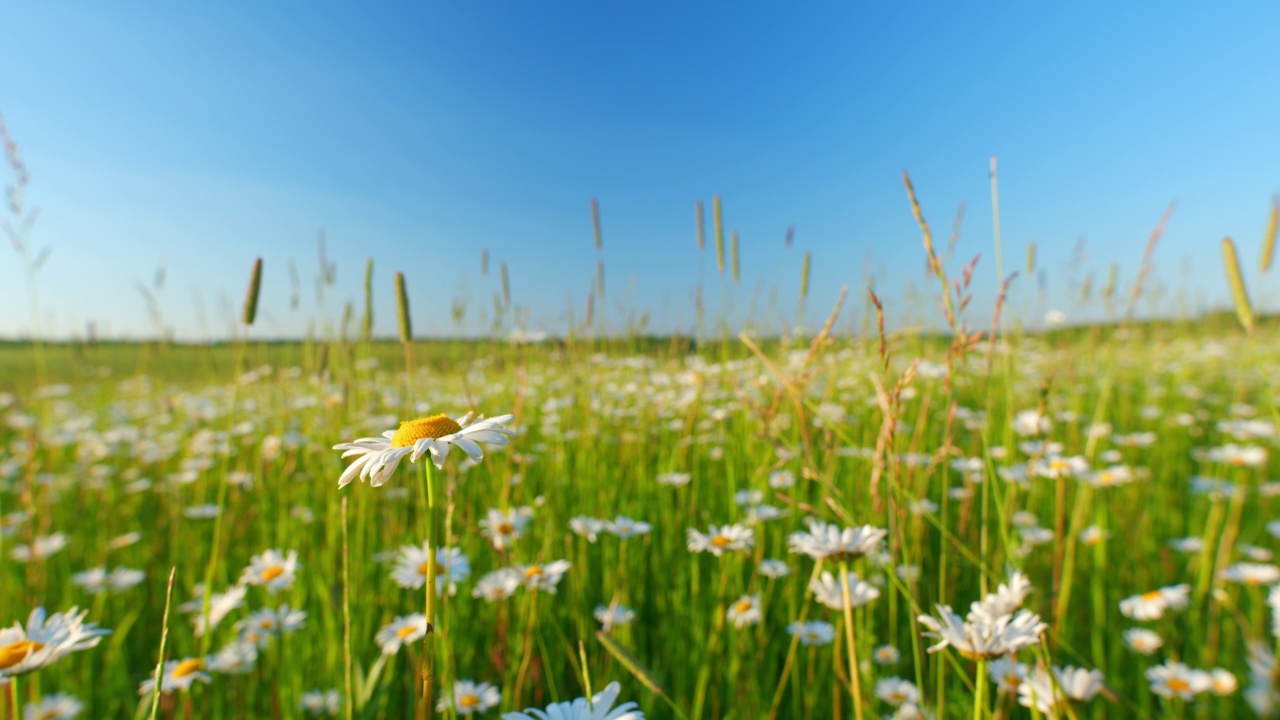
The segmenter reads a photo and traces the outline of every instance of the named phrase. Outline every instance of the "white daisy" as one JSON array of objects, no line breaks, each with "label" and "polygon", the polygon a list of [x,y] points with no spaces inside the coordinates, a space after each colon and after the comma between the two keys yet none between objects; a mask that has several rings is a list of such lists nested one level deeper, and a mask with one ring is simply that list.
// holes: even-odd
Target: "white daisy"
[{"label": "white daisy", "polygon": [[613,708],[621,689],[619,682],[612,682],[602,691],[593,696],[589,702],[585,697],[568,702],[553,703],[544,710],[528,709],[522,712],[509,712],[502,715],[503,720],[644,720],[644,713],[637,709],[636,703],[628,702]]},{"label": "white daisy", "polygon": [[614,627],[629,625],[635,619],[635,612],[631,609],[616,603],[609,605],[598,605],[594,612],[595,619],[601,623],[603,632],[609,633]]},{"label": "white daisy", "polygon": [[391,655],[398,653],[402,646],[410,644],[424,637],[427,631],[427,621],[425,615],[418,613],[402,617],[398,617],[390,623],[382,627],[375,636],[375,640],[384,654]]},{"label": "white daisy", "polygon": [[769,578],[779,578],[788,576],[790,573],[790,568],[785,561],[770,559],[765,559],[760,561],[758,568],[758,572],[762,575]]},{"label": "white daisy", "polygon": [[809,621],[804,623],[794,622],[788,625],[786,629],[789,634],[799,637],[799,642],[804,645],[809,646],[825,645],[831,643],[835,638],[835,629],[831,624],[823,621]]},{"label": "white daisy", "polygon": [[472,591],[473,597],[482,598],[491,602],[511,597],[522,584],[523,576],[516,568],[508,567],[493,571],[481,577]]},{"label": "white daisy", "polygon": [[1146,672],[1151,692],[1166,698],[1178,697],[1185,701],[1191,700],[1198,694],[1210,689],[1212,681],[1208,673],[1200,670],[1192,669],[1181,663],[1168,660],[1166,663],[1149,668]]},{"label": "white daisy", "polygon": [[255,644],[238,640],[230,643],[218,651],[209,659],[207,668],[210,672],[236,675],[248,673],[254,669],[258,656],[258,648]]},{"label": "white daisy", "polygon": [[264,648],[273,636],[296,632],[304,626],[307,615],[305,611],[293,609],[287,604],[283,604],[277,609],[266,608],[257,610],[235,624],[234,628],[239,635],[240,641]]},{"label": "white daisy", "polygon": [[950,645],[968,659],[991,659],[1014,652],[1037,643],[1041,634],[1047,627],[1036,614],[1021,609],[1016,615],[993,616],[986,613],[982,604],[974,603],[967,618],[962,618],[954,613],[949,606],[941,605],[936,606],[940,618],[920,614],[918,621],[931,630],[926,636],[937,638],[940,642],[929,648],[928,652],[935,652]]},{"label": "white daisy", "polygon": [[445,712],[452,703],[456,713],[460,715],[467,715],[484,712],[498,705],[501,699],[501,694],[498,688],[487,682],[477,683],[470,680],[456,680],[451,692],[447,689],[443,690],[441,696],[437,702],[436,707],[437,712]]},{"label": "white daisy", "polygon": [[901,653],[894,645],[882,645],[875,648],[872,653],[872,661],[877,664],[882,665],[893,665],[898,663],[901,658]]},{"label": "white daisy", "polygon": [[16,622],[9,628],[0,629],[0,683],[6,682],[12,677],[22,675],[42,668],[73,652],[96,646],[103,635],[109,634],[110,630],[98,628],[96,624],[83,622],[89,611],[73,607],[65,612],[48,615],[42,606],[31,610],[25,627]]},{"label": "white daisy", "polygon": [[335,445],[332,449],[344,451],[342,458],[356,456],[356,460],[339,477],[339,488],[344,487],[357,477],[375,487],[381,486],[388,480],[403,459],[409,455],[414,463],[429,453],[433,463],[441,469],[451,449],[456,445],[475,461],[483,460],[483,452],[478,443],[506,445],[515,432],[505,426],[515,416],[505,415],[490,419],[479,418],[473,421],[470,413],[455,420],[442,414],[402,422],[397,430],[384,432],[381,437],[364,437],[351,442]]},{"label": "white daisy", "polygon": [[1121,601],[1119,606],[1122,614],[1126,617],[1142,621],[1155,620],[1162,618],[1166,610],[1183,610],[1189,603],[1191,588],[1189,584],[1180,584],[1157,589],[1140,595],[1131,596]]},{"label": "white daisy", "polygon": [[1122,633],[1126,643],[1135,651],[1144,655],[1150,655],[1163,646],[1163,639],[1158,633],[1142,628],[1131,628]]},{"label": "white daisy", "polygon": [[622,539],[626,539],[632,537],[649,533],[652,528],[650,524],[646,522],[634,520],[623,516],[619,516],[614,520],[605,523],[605,529],[612,534]]},{"label": "white daisy", "polygon": [[[174,691],[188,691],[194,682],[198,680],[207,685],[210,681],[210,676],[205,672],[206,658],[189,658],[182,660],[172,660],[165,663],[163,669],[160,688],[161,693],[168,694]],[[145,697],[154,693],[155,687],[155,677],[149,677],[140,684],[138,695]]]},{"label": "white daisy", "polygon": [[739,551],[750,549],[754,544],[754,530],[738,524],[719,526],[711,525],[708,533],[704,535],[692,527],[687,530],[687,547],[692,552],[709,552],[717,557],[721,556],[726,550]]},{"label": "white daisy", "polygon": [[481,531],[495,549],[501,551],[510,547],[523,533],[523,529],[533,517],[533,510],[527,506],[503,511],[493,508],[488,509],[485,519],[480,522]]},{"label": "white daisy", "polygon": [[805,554],[815,559],[829,559],[852,560],[865,555],[875,549],[883,538],[887,535],[887,531],[867,525],[857,528],[844,528],[811,518],[808,523],[810,531],[794,533],[788,538],[789,552]]},{"label": "white daisy", "polygon": [[754,625],[760,622],[762,616],[758,595],[748,595],[740,598],[729,606],[726,611],[726,619],[734,624],[737,629],[749,625]]},{"label": "white daisy", "polygon": [[1011,614],[1020,607],[1032,588],[1029,578],[1019,570],[1015,570],[1011,576],[1007,584],[1001,583],[994,593],[990,593],[981,601],[986,613],[992,616]]},{"label": "white daisy", "polygon": [[687,485],[691,480],[691,473],[672,472],[670,473],[664,473],[660,474],[656,477],[656,481],[660,484],[673,487],[677,487]]},{"label": "white daisy", "polygon": [[546,564],[516,565],[515,569],[526,589],[542,591],[552,594],[556,594],[556,589],[564,574],[570,569],[571,565],[567,560],[562,559]]},{"label": "white daisy", "polygon": [[342,695],[335,689],[324,691],[317,689],[303,693],[299,702],[299,708],[309,715],[315,717],[325,716],[338,717],[342,709]]},{"label": "white daisy", "polygon": [[1027,678],[1029,672],[1027,666],[1017,661],[1014,656],[1005,656],[988,661],[988,675],[996,682],[998,690],[1007,693],[1016,691]]},{"label": "white daisy", "polygon": [[239,582],[244,585],[263,585],[273,594],[279,590],[290,588],[296,579],[296,572],[300,566],[297,561],[297,551],[289,550],[287,556],[282,554],[280,550],[270,549],[261,554],[252,556],[249,566],[244,569]]},{"label": "white daisy", "polygon": [[[844,589],[838,577],[829,572],[824,571],[810,582],[809,588],[814,594],[819,603],[833,610],[842,610],[844,606]],[[880,594],[879,590],[865,582],[861,581],[855,573],[848,573],[847,580],[850,608],[857,608],[867,604],[878,598]]]},{"label": "white daisy", "polygon": [[605,530],[609,521],[583,516],[575,516],[569,520],[569,526],[571,531],[593,543],[597,541],[599,533]]},{"label": "white daisy", "polygon": [[[236,585],[221,593],[214,593],[210,595],[208,621],[212,627],[216,628],[221,621],[233,610],[242,606],[248,588],[243,585]],[[194,589],[194,599],[178,606],[178,610],[192,615],[195,626],[195,634],[198,638],[205,633],[205,617],[203,613],[203,603],[204,585],[197,585]]]},{"label": "white daisy", "polygon": [[888,677],[878,680],[875,689],[876,696],[893,707],[897,707],[906,704],[919,704],[920,694],[915,684],[897,677]]},{"label": "white daisy", "polygon": [[37,702],[28,703],[24,710],[24,720],[74,720],[83,710],[83,704],[72,695],[64,693],[53,695],[47,695]]},{"label": "white daisy", "polygon": [[[428,560],[431,554],[427,543],[423,542],[421,546],[411,545],[401,546],[396,557],[396,564],[391,573],[391,578],[403,588],[419,589],[425,586]],[[456,594],[456,583],[466,580],[470,574],[470,566],[468,557],[458,548],[440,548],[436,554],[437,576],[436,575],[437,594],[442,594],[447,583],[450,595]]]},{"label": "white daisy", "polygon": [[1280,567],[1268,564],[1241,562],[1224,569],[1219,574],[1223,579],[1251,586],[1269,585],[1280,582]]},{"label": "white daisy", "polygon": [[[1052,666],[1053,679],[1041,667],[1037,667],[1018,687],[1019,703],[1026,707],[1035,707],[1040,713],[1052,713],[1055,707],[1067,702],[1077,704],[1089,703],[1104,687],[1105,678],[1100,671],[1071,667],[1062,667]],[[1054,683],[1056,679],[1060,694],[1055,692]]]}]

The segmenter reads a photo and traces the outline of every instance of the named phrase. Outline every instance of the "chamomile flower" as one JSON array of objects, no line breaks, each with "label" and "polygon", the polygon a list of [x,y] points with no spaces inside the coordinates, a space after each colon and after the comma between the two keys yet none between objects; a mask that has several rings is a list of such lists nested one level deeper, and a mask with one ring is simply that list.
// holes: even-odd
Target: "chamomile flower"
[{"label": "chamomile flower", "polygon": [[78,699],[69,694],[60,693],[55,695],[47,695],[37,702],[28,703],[24,710],[24,720],[74,720],[83,710],[84,706]]},{"label": "chamomile flower", "polygon": [[[403,588],[420,589],[425,585],[427,569],[430,552],[427,543],[423,542],[422,546],[410,545],[401,546],[397,554],[395,567],[391,570],[391,578]],[[470,572],[470,565],[467,557],[459,548],[440,548],[436,554],[437,573],[436,580],[436,594],[443,594],[447,582],[450,596],[456,594],[456,583],[468,579]]]},{"label": "chamomile flower", "polygon": [[483,460],[483,452],[479,444],[506,445],[515,433],[506,426],[515,416],[505,415],[489,419],[480,418],[473,421],[470,414],[456,419],[441,414],[401,422],[397,430],[384,432],[381,437],[364,437],[351,442],[335,445],[332,449],[344,451],[342,458],[355,456],[356,460],[339,477],[339,488],[344,487],[357,477],[375,487],[381,486],[388,480],[405,457],[410,457],[414,463],[428,453],[437,468],[442,468],[451,449],[456,445],[475,461]]},{"label": "chamomile flower", "polygon": [[562,559],[550,563],[544,564],[516,565],[515,569],[523,584],[527,589],[556,594],[556,589],[564,574],[570,569],[571,565],[567,560]]},{"label": "chamomile flower", "polygon": [[273,594],[279,590],[288,589],[293,585],[299,565],[297,561],[297,551],[289,550],[287,556],[275,549],[270,549],[261,554],[252,556],[249,566],[245,568],[240,577],[240,583],[244,585],[263,585]]},{"label": "chamomile flower", "polygon": [[995,681],[999,690],[1006,693],[1015,692],[1028,676],[1028,670],[1027,666],[1017,661],[1014,656],[1006,656],[989,661],[987,667],[991,679]]},{"label": "chamomile flower", "polygon": [[593,615],[597,621],[601,623],[603,633],[608,633],[615,627],[629,625],[635,619],[635,611],[617,603],[606,605],[597,605]]},{"label": "chamomile flower", "polygon": [[1208,672],[1210,683],[1210,690],[1215,694],[1219,696],[1228,696],[1236,692],[1239,686],[1237,678],[1229,671],[1223,668],[1216,668]]},{"label": "chamomile flower", "polygon": [[460,715],[467,715],[485,712],[499,704],[501,700],[501,694],[498,688],[491,684],[486,682],[477,683],[470,680],[456,680],[451,689],[444,689],[436,705],[437,712],[445,712],[452,705],[456,713]]},{"label": "chamomile flower", "polygon": [[598,534],[606,529],[609,521],[583,516],[577,516],[570,519],[569,524],[570,530],[576,534],[587,539],[591,543],[597,542]]},{"label": "chamomile flower", "polygon": [[1122,634],[1126,642],[1134,651],[1144,655],[1151,655],[1163,646],[1164,642],[1162,638],[1158,633],[1142,628],[1130,628]]},{"label": "chamomile flower", "polygon": [[765,559],[760,561],[758,568],[758,572],[763,576],[774,579],[788,576],[791,571],[789,566],[785,561],[773,559]]},{"label": "chamomile flower", "polygon": [[103,635],[110,634],[109,630],[98,628],[96,624],[83,622],[88,613],[73,606],[69,611],[48,615],[43,607],[37,607],[30,613],[25,627],[16,621],[11,628],[0,629],[0,683],[7,682],[10,678],[37,670],[53,663],[72,652],[83,650],[96,646]]},{"label": "chamomile flower", "polygon": [[788,625],[786,629],[788,633],[799,638],[800,644],[808,646],[816,646],[830,644],[835,638],[835,629],[831,624],[823,621],[808,621],[803,623],[795,622]]},{"label": "chamomile flower", "polygon": [[342,697],[336,688],[326,691],[316,689],[302,694],[299,703],[299,709],[312,717],[338,717],[342,709]]},{"label": "chamomile flower", "polygon": [[641,535],[647,534],[651,531],[652,527],[649,523],[635,520],[623,516],[619,516],[614,520],[605,523],[605,530],[618,537],[624,539]]},{"label": "chamomile flower", "polygon": [[68,536],[61,532],[50,535],[36,536],[30,545],[22,544],[14,545],[10,555],[17,562],[28,562],[45,559],[59,552],[67,546]]},{"label": "chamomile flower", "polygon": [[660,484],[672,487],[678,487],[686,485],[691,481],[691,474],[679,472],[661,473],[656,477],[656,481]]},{"label": "chamomile flower", "polygon": [[875,689],[875,693],[877,697],[891,706],[896,707],[906,704],[919,704],[920,694],[915,684],[898,677],[888,677],[878,680]]},{"label": "chamomile flower", "polygon": [[236,640],[223,647],[208,660],[207,668],[210,672],[237,675],[247,673],[254,669],[258,656],[258,647],[252,643]]},{"label": "chamomile flower", "polygon": [[918,615],[919,622],[932,631],[924,635],[940,640],[927,651],[934,652],[950,646],[969,659],[993,659],[1019,650],[1037,643],[1041,634],[1047,627],[1036,614],[1021,609],[1016,615],[1008,614],[996,616],[985,613],[982,603],[975,603],[966,619],[954,614],[949,606],[937,605],[938,618],[928,615]]},{"label": "chamomile flower", "polygon": [[1207,672],[1190,668],[1180,662],[1168,661],[1166,663],[1149,668],[1146,672],[1151,692],[1166,698],[1178,697],[1184,701],[1192,700],[1196,695],[1211,688],[1212,680]]},{"label": "chamomile flower", "polygon": [[[844,608],[844,595],[845,589],[839,581],[838,577],[829,572],[824,571],[810,582],[809,588],[814,594],[819,603],[833,610],[840,610]],[[848,573],[847,584],[850,608],[857,608],[867,604],[878,598],[880,594],[879,590],[865,582],[861,581],[855,573]]]},{"label": "chamomile flower", "polygon": [[1022,571],[1015,570],[1007,583],[1000,584],[995,592],[985,596],[981,603],[984,607],[985,613],[994,617],[1013,613],[1020,607],[1032,588],[1029,578]]},{"label": "chamomile flower", "polygon": [[[236,585],[221,593],[212,593],[210,597],[208,619],[209,624],[215,628],[233,610],[242,606],[247,592],[246,585]],[[194,589],[195,598],[178,606],[178,610],[192,615],[195,626],[195,636],[200,637],[205,633],[205,617],[203,613],[203,605],[204,585],[197,585]]]},{"label": "chamomile flower", "polygon": [[612,682],[589,700],[584,697],[568,702],[553,703],[544,710],[530,709],[520,712],[509,712],[502,715],[503,720],[644,720],[644,713],[637,709],[636,703],[628,702],[613,708],[622,689],[618,682]]},{"label": "chamomile flower", "polygon": [[[1050,678],[1042,667],[1037,667],[1018,687],[1019,703],[1026,707],[1035,707],[1040,713],[1052,713],[1055,707],[1067,702],[1077,705],[1090,702],[1103,688],[1105,679],[1101,671],[1070,667],[1061,668],[1053,665],[1052,672],[1054,677]],[[1055,692],[1055,679],[1057,687],[1061,692]]]},{"label": "chamomile flower", "polygon": [[234,628],[239,634],[240,641],[264,648],[272,637],[295,632],[304,626],[307,615],[305,611],[293,609],[286,603],[277,608],[264,608],[256,611],[236,623]]},{"label": "chamomile flower", "polygon": [[1188,583],[1161,588],[1138,595],[1131,596],[1121,601],[1119,606],[1122,616],[1142,621],[1161,619],[1167,610],[1182,610],[1188,606],[1191,587]]},{"label": "chamomile flower", "polygon": [[[164,695],[175,691],[187,692],[196,681],[206,684],[210,683],[210,676],[204,671],[206,667],[206,659],[199,657],[167,661],[164,665],[161,680],[160,690]],[[155,693],[155,677],[149,677],[139,685],[138,695],[144,697]]]},{"label": "chamomile flower", "polygon": [[380,647],[383,654],[390,655],[398,653],[402,646],[410,644],[424,637],[427,631],[427,621],[425,615],[417,613],[402,617],[398,617],[390,623],[382,627],[375,636],[375,640]]},{"label": "chamomile flower", "polygon": [[748,595],[740,598],[731,604],[726,611],[726,619],[738,629],[749,625],[754,625],[760,622],[762,615],[758,595]]},{"label": "chamomile flower", "polygon": [[1220,575],[1223,579],[1251,586],[1271,585],[1280,581],[1280,568],[1274,565],[1242,562],[1233,565],[1221,571]]},{"label": "chamomile flower", "polygon": [[874,649],[872,655],[872,661],[879,665],[893,665],[898,663],[901,658],[901,653],[894,645],[881,645]]},{"label": "chamomile flower", "polygon": [[739,524],[721,526],[711,525],[708,533],[704,534],[693,528],[687,529],[687,547],[692,552],[709,552],[718,558],[726,551],[744,551],[754,547],[754,530]]},{"label": "chamomile flower", "polygon": [[523,576],[517,569],[508,567],[493,571],[481,577],[472,591],[473,597],[482,598],[489,602],[493,602],[512,597],[522,584]]},{"label": "chamomile flower", "polygon": [[480,523],[482,535],[489,539],[491,545],[497,550],[501,551],[510,547],[523,533],[524,528],[533,517],[533,509],[526,507],[503,510],[492,508],[488,510],[485,518]]},{"label": "chamomile flower", "polygon": [[887,531],[867,525],[857,528],[844,528],[815,519],[809,519],[809,532],[800,532],[792,534],[788,539],[790,552],[804,554],[816,559],[852,560],[863,556],[875,549],[883,538],[887,535]]}]

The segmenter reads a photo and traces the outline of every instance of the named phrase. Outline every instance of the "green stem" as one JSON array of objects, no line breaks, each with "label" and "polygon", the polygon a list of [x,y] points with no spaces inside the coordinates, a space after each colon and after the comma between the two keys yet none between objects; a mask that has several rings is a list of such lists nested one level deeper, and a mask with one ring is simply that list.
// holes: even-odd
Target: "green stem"
[{"label": "green stem", "polygon": [[973,718],[975,720],[982,720],[986,714],[987,690],[987,664],[986,660],[980,659],[977,664],[977,671]]},{"label": "green stem", "polygon": [[842,600],[851,687],[856,720],[863,720],[863,705],[861,689],[860,670],[858,662],[855,639],[852,609],[847,569],[848,561],[841,561],[839,569],[839,575],[842,593]]},{"label": "green stem", "polygon": [[436,513],[434,483],[435,469],[429,454],[422,458],[422,467],[420,489],[423,503],[427,511],[427,540],[428,552],[425,588],[425,613],[427,629],[423,642],[424,661],[423,684],[424,716],[429,717],[433,707],[432,700],[434,685],[434,656],[436,632],[435,595],[438,544],[436,532]]}]

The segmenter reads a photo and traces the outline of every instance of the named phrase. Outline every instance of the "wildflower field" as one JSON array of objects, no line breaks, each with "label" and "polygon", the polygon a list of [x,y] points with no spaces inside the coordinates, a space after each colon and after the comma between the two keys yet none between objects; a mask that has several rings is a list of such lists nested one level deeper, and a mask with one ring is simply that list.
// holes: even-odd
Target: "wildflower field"
[{"label": "wildflower field", "polygon": [[[0,345],[0,569],[0,673],[9,717],[308,717],[346,717],[491,716],[534,708],[554,718],[1223,717],[1270,715],[1274,705],[1280,485],[1270,475],[1277,343],[1266,323],[1249,336],[1219,317],[1193,323],[1121,323],[1033,334],[1011,329],[972,342],[875,328],[776,338],[564,340],[534,343],[332,340],[301,343]],[[840,312],[876,317],[871,301]]]}]

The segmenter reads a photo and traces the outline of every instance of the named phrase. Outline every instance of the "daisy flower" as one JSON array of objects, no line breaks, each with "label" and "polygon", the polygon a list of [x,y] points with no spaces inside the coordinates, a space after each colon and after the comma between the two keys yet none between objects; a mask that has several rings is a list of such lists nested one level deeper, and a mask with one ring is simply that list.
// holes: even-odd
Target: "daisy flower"
[{"label": "daisy flower", "polygon": [[1266,464],[1269,455],[1265,448],[1258,446],[1228,444],[1221,447],[1210,448],[1204,457],[1210,462],[1221,463],[1235,467],[1256,467]]},{"label": "daisy flower", "polygon": [[759,562],[758,571],[761,575],[773,579],[789,576],[790,572],[790,568],[786,562],[774,559],[765,559]]},{"label": "daisy flower", "polygon": [[244,585],[264,585],[272,594],[282,589],[290,589],[296,578],[296,571],[300,566],[297,561],[297,552],[291,549],[286,556],[276,549],[270,549],[261,554],[252,556],[249,566],[245,568],[240,577],[240,583]]},{"label": "daisy flower", "polygon": [[615,603],[610,605],[598,605],[594,612],[595,619],[601,623],[603,632],[608,633],[615,627],[629,625],[635,619],[635,612],[629,608]]},{"label": "daisy flower", "polygon": [[652,528],[650,524],[646,522],[634,520],[623,516],[620,516],[614,520],[605,523],[605,529],[612,534],[622,539],[626,539],[632,537],[649,533]]},{"label": "daisy flower", "polygon": [[461,449],[474,461],[481,461],[484,455],[479,443],[506,445],[515,433],[505,425],[513,419],[514,415],[505,415],[490,419],[478,418],[473,421],[469,413],[455,420],[441,414],[401,422],[397,430],[384,432],[382,436],[360,438],[352,442],[335,445],[332,449],[344,451],[342,458],[355,456],[356,460],[339,477],[339,488],[344,487],[357,477],[375,487],[383,485],[395,471],[401,461],[408,456],[414,463],[429,453],[435,466],[442,469],[449,453],[455,445]]},{"label": "daisy flower", "polygon": [[1181,610],[1187,607],[1191,589],[1189,584],[1179,584],[1158,589],[1139,595],[1130,596],[1120,602],[1120,612],[1126,617],[1142,621],[1161,619],[1167,610]]},{"label": "daisy flower", "polygon": [[410,644],[424,637],[427,631],[427,621],[425,615],[418,613],[402,617],[398,617],[390,623],[381,628],[375,636],[375,640],[385,655],[392,655],[398,653],[402,646]]},{"label": "daisy flower", "polygon": [[103,635],[109,634],[110,630],[98,628],[96,624],[83,622],[89,611],[73,607],[66,612],[47,615],[43,607],[37,607],[30,613],[25,627],[16,622],[9,628],[0,629],[0,683],[7,682],[10,678],[28,673],[49,665],[72,652],[83,650],[96,646]]},{"label": "daisy flower", "polygon": [[1233,565],[1221,571],[1220,575],[1223,579],[1251,586],[1270,585],[1280,581],[1280,569],[1274,565],[1242,562]]},{"label": "daisy flower", "polygon": [[754,625],[760,622],[762,616],[758,595],[748,595],[740,598],[729,606],[726,611],[726,619],[734,624],[737,629],[750,625]]},{"label": "daisy flower", "polygon": [[342,708],[342,695],[335,689],[324,691],[317,689],[303,693],[299,702],[299,709],[313,717],[318,717],[326,715],[333,717],[338,717]]},{"label": "daisy flower", "polygon": [[290,608],[289,604],[283,604],[277,609],[265,608],[254,612],[236,623],[234,628],[239,634],[240,641],[253,644],[264,648],[272,636],[295,632],[305,626],[306,612]]},{"label": "daisy flower", "polygon": [[66,547],[69,538],[63,533],[56,533],[46,536],[36,536],[30,545],[21,544],[15,545],[11,551],[11,557],[18,562],[27,562],[45,559],[60,551]]},{"label": "daisy flower", "polygon": [[874,550],[886,535],[887,531],[867,525],[857,528],[844,528],[815,519],[809,519],[809,531],[793,533],[788,540],[790,552],[804,554],[816,559],[854,560]]},{"label": "daisy flower", "polygon": [[991,679],[995,681],[999,690],[1007,693],[1016,691],[1019,687],[1028,677],[1028,670],[1027,666],[1019,662],[1012,656],[1006,656],[989,661],[987,669]]},{"label": "daisy flower", "polygon": [[502,715],[503,720],[644,720],[644,713],[637,709],[636,703],[628,702],[613,708],[622,688],[618,682],[612,682],[589,700],[585,697],[576,699],[570,702],[553,703],[544,710],[528,709],[522,712],[509,712]]},{"label": "daisy flower", "polygon": [[872,661],[877,664],[882,665],[893,665],[898,663],[901,658],[901,653],[894,645],[882,645],[874,648],[872,655]]},{"label": "daisy flower", "polygon": [[487,511],[486,518],[480,522],[481,531],[495,549],[501,551],[510,547],[523,533],[524,528],[532,518],[533,512],[531,508],[524,507],[509,509],[505,511],[491,508]]},{"label": "daisy flower", "polygon": [[692,552],[709,552],[719,558],[725,550],[744,551],[754,546],[754,531],[739,524],[719,526],[711,525],[708,533],[704,535],[692,527],[687,530],[687,547]]},{"label": "daisy flower", "polygon": [[[221,593],[214,593],[210,595],[208,622],[214,628],[233,610],[242,606],[248,589],[243,585],[236,585]],[[195,636],[200,637],[205,633],[205,617],[203,613],[203,605],[204,585],[197,585],[194,589],[194,599],[178,606],[179,611],[192,614],[195,627]]]},{"label": "daisy flower", "polygon": [[1163,646],[1163,639],[1158,633],[1142,628],[1131,628],[1122,633],[1126,643],[1135,651],[1144,655],[1151,655]]},{"label": "daisy flower", "polygon": [[583,516],[577,516],[570,519],[569,524],[570,530],[576,534],[587,539],[591,543],[597,542],[598,534],[606,529],[609,521]]},{"label": "daisy flower", "polygon": [[209,659],[207,668],[210,672],[237,675],[247,673],[254,669],[258,656],[258,649],[255,644],[238,640],[230,643],[218,651]]},{"label": "daisy flower", "polygon": [[[403,588],[420,589],[426,584],[427,566],[430,554],[428,543],[424,541],[421,546],[411,545],[401,546],[396,557],[396,564],[391,573],[391,578]],[[470,566],[468,557],[458,548],[440,548],[436,554],[437,573],[436,582],[436,594],[442,594],[447,582],[450,596],[456,594],[456,582],[464,581],[470,576]]]},{"label": "daisy flower", "polygon": [[993,659],[1038,643],[1040,634],[1048,627],[1036,614],[1021,609],[1015,616],[1010,614],[995,616],[985,613],[982,603],[974,603],[970,614],[963,619],[945,605],[936,606],[939,616],[922,615],[918,617],[919,622],[931,630],[926,636],[937,638],[939,642],[927,650],[933,653],[950,645],[968,659]]},{"label": "daisy flower", "polygon": [[[194,682],[198,680],[207,685],[210,681],[210,676],[205,672],[206,658],[189,658],[182,660],[174,660],[168,661],[164,664],[160,688],[161,693],[168,694],[174,691],[188,691]],[[155,693],[155,677],[149,677],[140,684],[137,695],[144,697]]]},{"label": "daisy flower", "polygon": [[670,473],[664,473],[657,475],[656,480],[659,484],[674,487],[678,487],[686,485],[691,481],[691,474],[687,473],[672,472]]},{"label": "daisy flower", "polygon": [[876,696],[891,706],[896,707],[906,704],[919,704],[920,694],[915,684],[897,677],[881,678],[877,683],[875,689]]},{"label": "daisy flower", "polygon": [[[1018,687],[1019,703],[1026,707],[1035,707],[1040,713],[1052,713],[1055,707],[1064,703],[1081,704],[1090,702],[1104,687],[1105,678],[1100,671],[1071,667],[1061,668],[1054,665],[1052,672],[1054,677],[1050,678],[1043,668],[1037,667]],[[1062,693],[1055,694],[1054,679]]]},{"label": "daisy flower", "polygon": [[445,712],[452,704],[456,713],[460,715],[467,715],[484,712],[498,705],[501,699],[501,694],[498,688],[487,682],[477,683],[470,680],[456,680],[451,690],[444,689],[436,705],[437,712]]},{"label": "daisy flower", "polygon": [[1208,673],[1200,670],[1192,669],[1179,662],[1167,661],[1166,663],[1149,668],[1146,673],[1151,692],[1166,698],[1178,697],[1184,701],[1191,700],[1198,694],[1211,688],[1212,681]]},{"label": "daisy flower", "polygon": [[1234,693],[1238,688],[1238,681],[1234,674],[1223,668],[1216,668],[1209,672],[1210,686],[1210,690],[1215,694],[1221,696],[1228,696]]},{"label": "daisy flower", "polygon": [[37,702],[27,704],[24,711],[24,720],[72,720],[77,717],[84,707],[82,703],[72,695],[64,693],[53,695],[47,695]]},{"label": "daisy flower", "polygon": [[826,645],[832,642],[835,636],[835,629],[831,624],[823,621],[808,621],[803,623],[795,622],[788,625],[786,629],[788,633],[794,636],[798,636],[801,644],[808,646]]},{"label": "daisy flower", "polygon": [[517,565],[515,569],[527,589],[541,591],[555,594],[557,586],[565,573],[570,569],[571,565],[567,560],[562,559],[543,565],[538,564],[524,565]]},{"label": "daisy flower", "polygon": [[523,575],[514,568],[503,568],[488,573],[480,578],[472,592],[473,597],[482,598],[489,602],[510,598],[522,584]]},{"label": "daisy flower", "polygon": [[[836,576],[830,572],[824,571],[821,575],[810,582],[809,588],[814,594],[819,603],[833,610],[840,610],[844,608],[844,589]],[[867,604],[878,598],[880,594],[879,590],[865,582],[861,581],[855,573],[848,573],[847,580],[850,608],[857,608]]]}]

